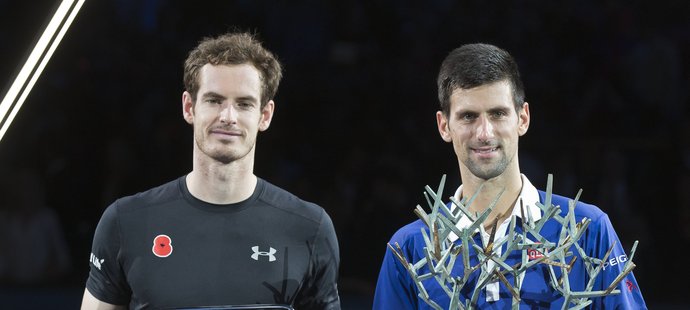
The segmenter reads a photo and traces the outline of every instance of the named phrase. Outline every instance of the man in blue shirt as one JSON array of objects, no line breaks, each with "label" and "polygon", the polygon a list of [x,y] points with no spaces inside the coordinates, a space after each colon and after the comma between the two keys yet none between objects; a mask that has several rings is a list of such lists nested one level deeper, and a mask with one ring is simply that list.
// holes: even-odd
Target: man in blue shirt
[{"label": "man in blue shirt", "polygon": [[[474,196],[473,202],[467,206],[469,212],[480,214],[499,197],[475,238],[479,240],[478,244],[487,244],[491,234],[497,240],[509,234],[511,219],[517,223],[536,221],[545,216],[536,203],[544,204],[546,194],[536,189],[520,171],[518,159],[518,139],[527,132],[530,122],[529,104],[524,100],[524,91],[515,60],[505,51],[489,44],[468,44],[453,50],[442,63],[437,82],[441,110],[436,113],[438,129],[443,140],[452,144],[457,157],[462,184],[454,194],[456,201]],[[623,271],[627,257],[607,215],[595,206],[578,202],[573,211],[577,223],[586,218],[592,221],[577,243],[588,257],[604,259],[609,249],[613,247],[594,283],[593,291],[605,291]],[[419,296],[420,289],[393,252],[389,249],[384,258],[377,285],[373,309],[433,309]],[[553,288],[548,264],[535,264],[520,276],[519,307],[530,309],[552,308],[560,309],[566,301],[561,292]],[[591,298],[593,308],[619,309],[644,309],[646,306],[633,274],[629,272],[615,287],[621,293]],[[419,220],[399,229],[389,242],[400,246],[400,255],[413,264],[425,258],[425,242],[421,229],[427,229],[425,223]],[[510,309],[514,298],[507,286],[499,281],[493,281],[482,286],[474,308]],[[570,291],[584,291],[590,279],[584,258],[578,257],[567,272]],[[448,294],[433,277],[422,281],[429,298],[444,309],[448,309],[450,300]],[[541,236],[554,243],[558,242],[562,224],[554,219],[549,219],[540,231]],[[478,280],[474,275],[464,285],[459,298],[462,304],[471,297]],[[560,216],[568,214],[568,198],[552,195],[552,204],[560,207]],[[515,250],[506,256],[505,263],[510,267],[522,261],[522,250]],[[458,229],[465,229],[474,223],[464,216],[457,224]],[[462,263],[455,263],[451,273],[457,277],[464,272]],[[472,266],[479,264],[475,250],[469,249]],[[505,244],[492,250],[499,255],[506,250]],[[540,259],[540,253],[530,253],[529,260]],[[448,241],[458,243],[458,236],[451,234]],[[422,266],[418,274],[423,274],[429,271],[427,266]],[[515,232],[522,233],[522,225],[515,225]],[[489,269],[493,267],[494,261],[488,261]],[[573,245],[572,250],[575,256],[579,256]]]}]

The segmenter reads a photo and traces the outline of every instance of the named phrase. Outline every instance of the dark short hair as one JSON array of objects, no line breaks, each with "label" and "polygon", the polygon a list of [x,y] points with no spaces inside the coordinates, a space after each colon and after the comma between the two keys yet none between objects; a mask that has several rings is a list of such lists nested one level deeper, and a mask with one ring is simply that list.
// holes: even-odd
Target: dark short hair
[{"label": "dark short hair", "polygon": [[217,37],[205,38],[199,42],[198,46],[190,52],[184,64],[184,75],[183,80],[185,89],[192,95],[192,99],[195,100],[199,89],[199,71],[205,64],[218,65],[235,65],[248,63],[252,65],[259,71],[262,84],[260,103],[262,108],[270,100],[274,98],[282,76],[282,68],[280,63],[272,53],[263,47],[261,43],[251,33],[226,33]]},{"label": "dark short hair", "polygon": [[440,70],[437,81],[439,99],[441,111],[447,116],[450,112],[450,97],[455,89],[468,89],[500,81],[507,81],[511,84],[514,104],[517,112],[522,107],[525,101],[524,89],[521,81],[517,64],[511,55],[506,51],[490,44],[476,43],[463,45],[453,50],[443,61]]}]

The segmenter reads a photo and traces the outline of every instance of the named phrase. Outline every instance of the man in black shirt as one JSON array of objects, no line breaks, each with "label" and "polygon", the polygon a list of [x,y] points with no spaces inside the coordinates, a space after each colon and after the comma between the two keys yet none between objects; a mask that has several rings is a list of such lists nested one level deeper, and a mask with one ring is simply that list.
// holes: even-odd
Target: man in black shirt
[{"label": "man in black shirt", "polygon": [[91,267],[81,309],[119,309],[222,307],[252,305],[257,308],[279,305],[301,309],[340,309],[336,282],[339,262],[339,250],[332,221],[322,208],[312,203],[306,202],[254,175],[253,171],[256,139],[259,132],[269,128],[274,109],[273,99],[282,75],[280,63],[251,34],[233,33],[203,40],[189,55],[185,63],[184,82],[186,90],[182,97],[183,117],[194,129],[193,169],[190,173],[166,184],[135,195],[119,199],[106,209],[96,230],[90,259]]}]

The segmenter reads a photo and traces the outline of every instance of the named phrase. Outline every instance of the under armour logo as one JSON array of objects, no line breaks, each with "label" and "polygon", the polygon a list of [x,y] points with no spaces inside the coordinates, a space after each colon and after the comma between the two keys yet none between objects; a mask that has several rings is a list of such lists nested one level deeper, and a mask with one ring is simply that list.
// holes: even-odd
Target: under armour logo
[{"label": "under armour logo", "polygon": [[258,261],[260,255],[263,256],[268,256],[269,262],[272,262],[276,260],[276,258],[274,254],[278,251],[277,250],[271,247],[269,247],[269,251],[259,251],[259,246],[253,246],[251,251],[255,252],[251,255],[251,258]]}]

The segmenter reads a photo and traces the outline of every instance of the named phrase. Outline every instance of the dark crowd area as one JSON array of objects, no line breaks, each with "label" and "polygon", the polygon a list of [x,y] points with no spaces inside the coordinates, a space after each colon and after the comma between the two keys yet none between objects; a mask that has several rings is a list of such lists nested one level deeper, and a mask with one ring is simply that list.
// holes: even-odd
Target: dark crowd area
[{"label": "dark crowd area", "polygon": [[[279,88],[272,128],[258,136],[255,174],[325,208],[334,221],[341,248],[340,289],[344,309],[370,309],[377,275],[389,238],[401,226],[416,219],[413,211],[417,203],[425,207],[424,186],[437,187],[443,174],[448,176],[445,195],[450,196],[460,183],[457,161],[451,146],[440,139],[434,118],[438,107],[435,81],[442,58],[461,43],[488,42],[510,51],[519,64],[531,113],[530,131],[520,139],[520,168],[538,188],[545,188],[548,173],[554,176],[554,192],[572,197],[583,188],[581,200],[597,205],[608,213],[627,251],[638,240],[635,275],[650,309],[687,309],[690,268],[684,255],[690,245],[690,47],[690,5],[689,1],[595,0],[568,1],[392,0],[316,1],[244,0],[231,1],[87,0],[0,144],[0,309],[73,309],[79,306],[87,275],[93,232],[104,209],[117,198],[148,189],[191,171],[192,129],[182,118],[182,63],[199,39],[233,30],[251,30],[284,62],[284,79]],[[60,1],[38,0],[0,0],[0,74],[3,97]]]}]

